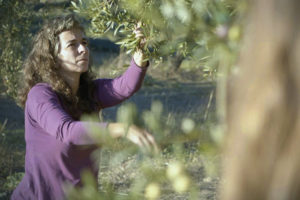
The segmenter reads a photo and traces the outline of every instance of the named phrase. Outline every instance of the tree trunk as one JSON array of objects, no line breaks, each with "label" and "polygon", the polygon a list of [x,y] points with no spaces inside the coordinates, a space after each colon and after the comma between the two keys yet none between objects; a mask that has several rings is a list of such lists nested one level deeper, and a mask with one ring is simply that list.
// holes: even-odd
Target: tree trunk
[{"label": "tree trunk", "polygon": [[300,70],[300,0],[255,0],[253,5],[247,34],[239,64],[240,68],[237,76],[231,78],[228,88],[227,121],[227,134],[223,164],[223,183],[221,187],[221,200],[275,200],[300,199]]}]

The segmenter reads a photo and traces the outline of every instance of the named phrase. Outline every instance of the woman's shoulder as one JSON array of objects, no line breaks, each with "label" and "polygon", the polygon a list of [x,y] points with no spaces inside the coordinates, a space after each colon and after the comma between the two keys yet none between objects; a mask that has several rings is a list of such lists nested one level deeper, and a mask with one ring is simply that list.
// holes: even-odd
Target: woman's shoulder
[{"label": "woman's shoulder", "polygon": [[38,83],[32,87],[29,92],[29,94],[34,94],[39,93],[39,94],[47,92],[45,93],[54,93],[54,92],[51,87],[48,83]]},{"label": "woman's shoulder", "polygon": [[57,97],[55,92],[54,91],[48,83],[37,83],[37,84],[33,86],[30,90],[28,94],[28,96],[27,100],[35,100],[40,101],[51,98],[55,97],[55,98]]}]

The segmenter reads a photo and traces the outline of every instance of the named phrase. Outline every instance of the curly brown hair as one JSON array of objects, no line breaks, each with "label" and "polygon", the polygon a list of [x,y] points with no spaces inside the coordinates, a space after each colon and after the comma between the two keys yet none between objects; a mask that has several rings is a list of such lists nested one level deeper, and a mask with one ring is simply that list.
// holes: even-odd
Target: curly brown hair
[{"label": "curly brown hair", "polygon": [[46,23],[36,35],[33,40],[33,45],[32,49],[24,63],[24,81],[18,95],[18,104],[24,108],[28,93],[32,87],[38,83],[48,83],[58,95],[66,110],[74,119],[78,119],[82,113],[91,113],[96,109],[100,110],[100,105],[95,102],[93,98],[93,94],[95,87],[93,80],[94,76],[92,75],[91,68],[86,72],[81,74],[80,79],[80,83],[78,91],[76,95],[72,94],[71,88],[59,74],[59,70],[60,66],[57,61],[57,57],[59,49],[59,34],[64,31],[76,29],[82,30],[84,33],[84,29],[74,15],[68,15],[66,16],[58,17]]}]

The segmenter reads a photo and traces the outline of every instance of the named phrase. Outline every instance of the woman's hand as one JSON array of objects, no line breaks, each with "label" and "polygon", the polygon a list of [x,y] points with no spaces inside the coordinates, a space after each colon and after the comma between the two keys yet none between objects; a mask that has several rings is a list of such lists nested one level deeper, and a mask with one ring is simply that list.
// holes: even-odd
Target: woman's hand
[{"label": "woman's hand", "polygon": [[146,40],[142,32],[141,25],[140,21],[135,27],[134,31],[135,35],[135,37],[140,39],[139,46],[138,48],[135,52],[133,56],[134,60],[137,65],[141,67],[145,67],[147,64],[147,60],[143,51],[144,46],[146,42]]},{"label": "woman's hand", "polygon": [[141,129],[134,125],[131,125],[128,129],[128,131],[127,132],[126,125],[122,123],[111,123],[108,125],[108,129],[110,133],[113,138],[116,138],[124,136],[132,142],[139,146],[139,147],[147,149],[149,151],[153,151],[156,153],[158,152],[158,148],[156,143],[154,137],[144,129]]}]

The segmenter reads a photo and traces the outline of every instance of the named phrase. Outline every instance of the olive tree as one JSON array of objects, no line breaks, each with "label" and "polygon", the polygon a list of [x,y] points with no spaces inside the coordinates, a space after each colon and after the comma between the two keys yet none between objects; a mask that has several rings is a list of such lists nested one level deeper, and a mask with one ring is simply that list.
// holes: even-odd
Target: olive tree
[{"label": "olive tree", "polygon": [[28,45],[30,41],[31,36],[30,29],[32,13],[32,9],[24,1],[14,0],[1,0],[0,3],[0,64],[0,68],[1,92],[4,92],[12,97],[16,97],[17,93],[18,83],[22,77],[19,78],[19,72],[21,71],[23,59],[25,55],[28,50]]}]

